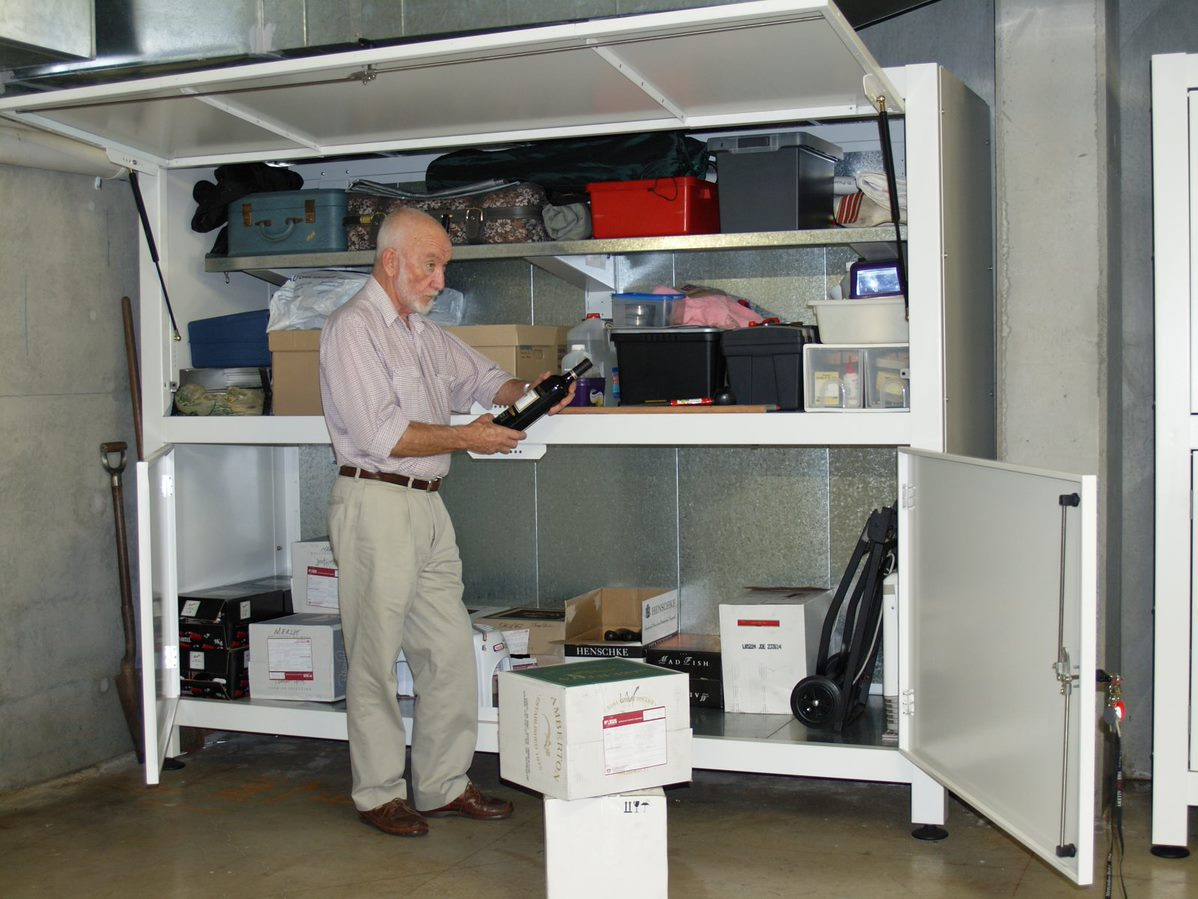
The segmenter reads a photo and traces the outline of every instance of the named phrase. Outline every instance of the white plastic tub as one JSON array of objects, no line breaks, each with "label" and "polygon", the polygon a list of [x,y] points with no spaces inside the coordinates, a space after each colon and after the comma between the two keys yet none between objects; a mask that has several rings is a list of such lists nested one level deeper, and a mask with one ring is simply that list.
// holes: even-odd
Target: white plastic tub
[{"label": "white plastic tub", "polygon": [[815,309],[821,342],[835,344],[899,344],[908,342],[909,332],[903,296],[888,297],[811,301],[810,305]]}]

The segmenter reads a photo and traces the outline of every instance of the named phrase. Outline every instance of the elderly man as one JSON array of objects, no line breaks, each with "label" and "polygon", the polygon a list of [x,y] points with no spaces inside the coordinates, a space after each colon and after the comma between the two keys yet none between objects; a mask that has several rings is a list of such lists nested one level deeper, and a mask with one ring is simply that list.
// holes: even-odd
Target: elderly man
[{"label": "elderly man", "polygon": [[[465,425],[450,426],[450,411],[466,411],[474,400],[484,405],[510,405],[529,387],[426,318],[442,288],[453,247],[445,231],[431,216],[409,208],[389,214],[379,230],[373,275],[364,288],[330,317],[322,332],[320,358],[322,407],[339,469],[328,506],[329,535],[339,567],[339,601],[349,665],[347,707],[353,801],[362,819],[388,834],[411,836],[427,833],[425,815],[454,814],[481,820],[506,818],[512,811],[511,802],[482,795],[466,776],[476,747],[478,702],[472,630],[462,599],[461,564],[453,526],[438,492],[454,451],[468,450],[484,454],[511,452],[526,435],[495,424],[488,413]],[[412,739],[411,805],[405,780],[405,730],[396,695],[395,663],[401,649],[410,665],[418,697]]]}]

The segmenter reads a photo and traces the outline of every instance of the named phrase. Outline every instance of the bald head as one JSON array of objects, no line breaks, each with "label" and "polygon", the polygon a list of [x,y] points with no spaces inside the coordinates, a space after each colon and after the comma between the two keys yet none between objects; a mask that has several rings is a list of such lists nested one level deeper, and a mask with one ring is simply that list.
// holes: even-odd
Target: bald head
[{"label": "bald head", "polygon": [[373,276],[387,293],[400,316],[406,320],[409,313],[416,312],[425,315],[431,310],[437,294],[445,287],[444,274],[452,254],[452,244],[446,231],[434,218],[419,210],[404,207],[387,215],[379,230]]},{"label": "bald head", "polygon": [[377,237],[375,263],[379,262],[385,250],[390,249],[398,250],[407,241],[413,239],[436,239],[441,235],[448,241],[445,230],[437,220],[423,211],[409,207],[402,207],[387,215],[379,229]]}]

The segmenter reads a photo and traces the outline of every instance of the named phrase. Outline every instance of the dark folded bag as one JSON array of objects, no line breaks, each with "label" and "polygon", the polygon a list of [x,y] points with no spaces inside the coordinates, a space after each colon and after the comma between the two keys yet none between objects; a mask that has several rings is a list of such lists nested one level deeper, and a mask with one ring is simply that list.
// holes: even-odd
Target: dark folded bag
[{"label": "dark folded bag", "polygon": [[508,181],[532,181],[546,189],[557,203],[568,202],[557,195],[584,195],[588,183],[689,176],[704,178],[709,160],[705,141],[670,132],[649,132],[636,134],[550,140],[499,149],[462,149],[436,158],[428,166],[425,181],[430,190],[455,189],[490,178]]},{"label": "dark folded bag", "polygon": [[525,182],[496,185],[493,181],[467,189],[433,194],[407,191],[397,186],[359,180],[351,184],[347,199],[346,229],[348,250],[363,250],[376,248],[378,229],[388,213],[401,207],[417,208],[436,218],[446,230],[453,244],[519,243],[549,240],[542,216],[547,201],[544,189],[536,184]]}]

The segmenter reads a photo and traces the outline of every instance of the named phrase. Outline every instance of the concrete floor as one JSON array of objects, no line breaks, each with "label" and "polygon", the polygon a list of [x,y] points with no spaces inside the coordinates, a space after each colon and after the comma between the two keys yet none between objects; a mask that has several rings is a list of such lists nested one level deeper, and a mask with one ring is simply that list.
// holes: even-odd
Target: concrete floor
[{"label": "concrete floor", "polygon": [[[480,823],[457,819],[434,819],[427,838],[391,838],[360,823],[348,799],[348,751],[345,743],[237,734],[211,735],[204,748],[185,757],[185,769],[164,772],[162,785],[148,789],[133,758],[0,798],[0,895],[7,897],[394,897],[533,897],[544,895],[542,803],[538,796],[499,782],[496,755],[478,754],[472,776],[482,787],[514,800],[517,813],[508,821]],[[676,897],[945,897],[1050,897],[1078,895],[1078,889],[955,800],[951,803],[947,841],[921,843],[909,837],[908,790],[904,787],[698,771],[692,784],[667,790],[670,895]],[[1148,789],[1136,784],[1126,799],[1124,880],[1133,898],[1198,896],[1198,855],[1181,861],[1159,860],[1148,853]],[[1096,836],[1096,885],[1085,893],[1101,896],[1107,831],[1100,829]],[[625,883],[612,893],[636,899]]]}]

